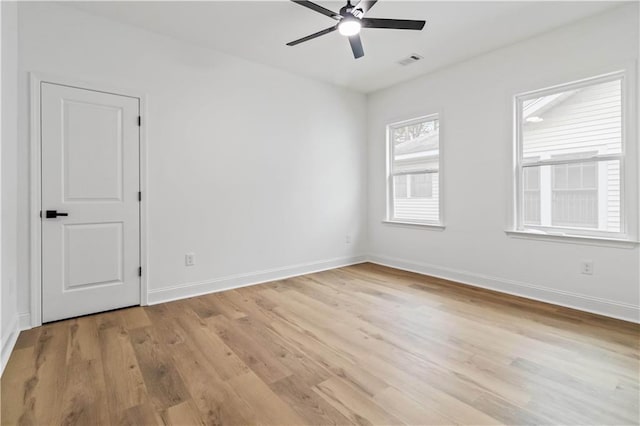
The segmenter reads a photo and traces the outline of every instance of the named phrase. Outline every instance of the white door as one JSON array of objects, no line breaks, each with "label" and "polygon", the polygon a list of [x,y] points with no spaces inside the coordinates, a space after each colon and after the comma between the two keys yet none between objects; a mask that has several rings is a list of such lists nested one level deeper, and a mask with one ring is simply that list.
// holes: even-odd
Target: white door
[{"label": "white door", "polygon": [[140,264],[139,163],[139,99],[131,97],[48,83],[41,83],[42,219],[42,315],[45,322],[140,304],[140,287],[139,268]]}]

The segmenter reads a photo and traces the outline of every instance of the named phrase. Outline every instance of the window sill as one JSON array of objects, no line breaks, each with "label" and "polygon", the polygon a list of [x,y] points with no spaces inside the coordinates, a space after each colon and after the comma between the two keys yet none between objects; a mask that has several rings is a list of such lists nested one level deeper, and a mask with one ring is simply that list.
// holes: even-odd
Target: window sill
[{"label": "window sill", "polygon": [[383,220],[382,222],[383,224],[394,225],[404,227],[414,227],[433,230],[438,231],[444,231],[445,227],[444,225],[413,222],[407,222],[392,220]]},{"label": "window sill", "polygon": [[509,236],[513,238],[529,239],[542,241],[563,243],[585,245],[632,249],[639,245],[640,242],[632,240],[610,238],[604,237],[582,236],[577,235],[557,234],[552,234],[533,232],[521,230],[505,230],[505,233]]}]

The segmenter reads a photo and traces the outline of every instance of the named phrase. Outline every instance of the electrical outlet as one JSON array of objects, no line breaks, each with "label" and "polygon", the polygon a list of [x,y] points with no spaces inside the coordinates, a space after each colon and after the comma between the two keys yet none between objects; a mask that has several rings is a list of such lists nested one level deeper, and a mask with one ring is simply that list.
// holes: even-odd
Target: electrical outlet
[{"label": "electrical outlet", "polygon": [[593,270],[594,266],[593,265],[593,261],[581,261],[580,265],[581,271],[582,274],[589,275],[593,275]]},{"label": "electrical outlet", "polygon": [[188,266],[194,266],[195,264],[195,254],[193,253],[187,253],[185,256],[185,265]]},{"label": "electrical outlet", "polygon": [[351,242],[351,238],[350,234],[347,234],[345,238],[345,242],[346,244],[350,244]]}]

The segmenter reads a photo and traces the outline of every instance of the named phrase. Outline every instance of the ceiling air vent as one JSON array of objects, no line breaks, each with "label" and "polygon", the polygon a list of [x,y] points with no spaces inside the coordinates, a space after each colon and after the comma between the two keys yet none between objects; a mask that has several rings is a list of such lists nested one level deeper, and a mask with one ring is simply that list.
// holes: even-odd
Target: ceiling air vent
[{"label": "ceiling air vent", "polygon": [[423,59],[423,57],[417,54],[413,54],[403,59],[399,61],[398,60],[398,64],[405,66],[416,62]]}]

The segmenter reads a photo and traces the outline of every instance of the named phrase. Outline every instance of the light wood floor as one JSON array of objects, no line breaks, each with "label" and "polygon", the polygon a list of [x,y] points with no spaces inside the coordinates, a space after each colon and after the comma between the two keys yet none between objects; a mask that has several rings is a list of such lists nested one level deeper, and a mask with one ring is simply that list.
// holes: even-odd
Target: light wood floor
[{"label": "light wood floor", "polygon": [[2,424],[181,424],[270,424],[274,425],[329,424],[637,424],[639,420],[639,326],[369,264],[364,264],[156,306],[121,310],[54,323],[21,334],[2,379]]}]

